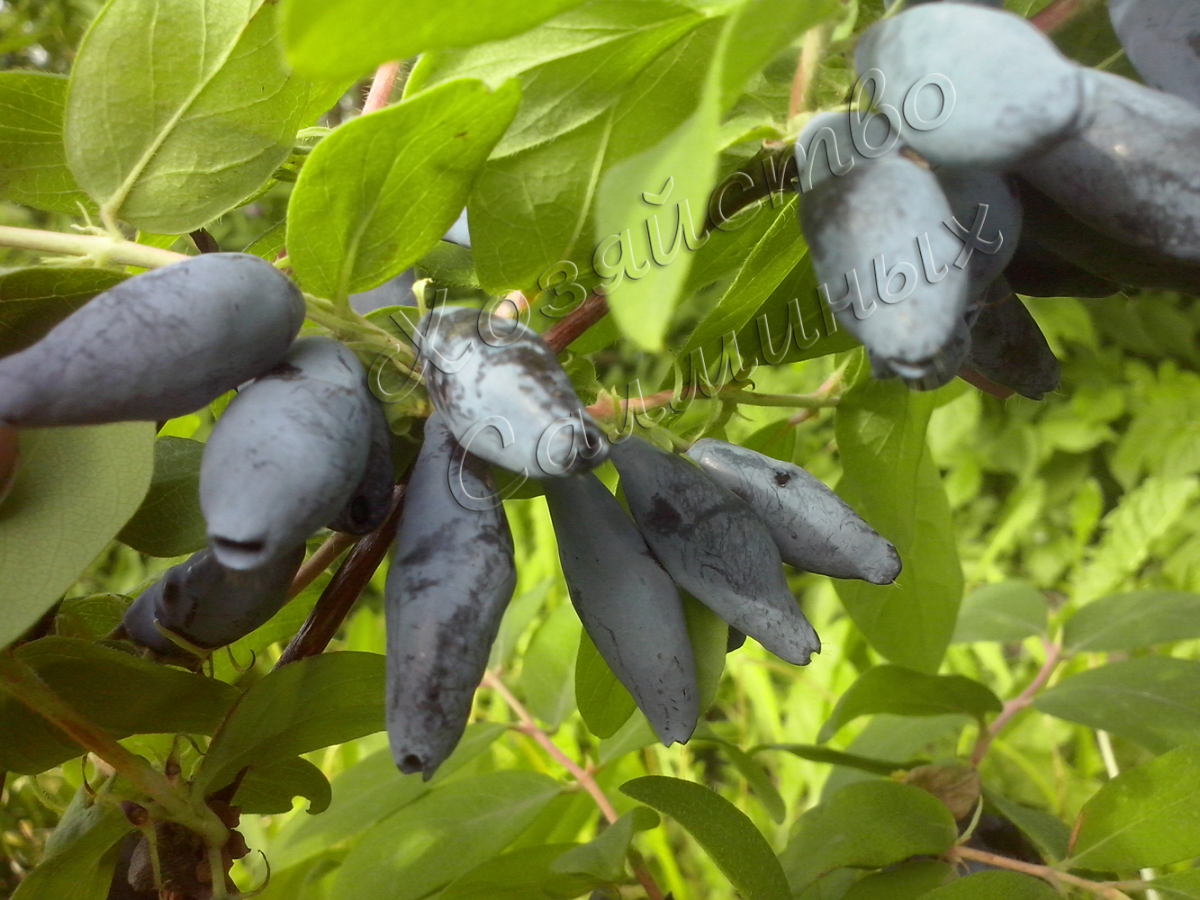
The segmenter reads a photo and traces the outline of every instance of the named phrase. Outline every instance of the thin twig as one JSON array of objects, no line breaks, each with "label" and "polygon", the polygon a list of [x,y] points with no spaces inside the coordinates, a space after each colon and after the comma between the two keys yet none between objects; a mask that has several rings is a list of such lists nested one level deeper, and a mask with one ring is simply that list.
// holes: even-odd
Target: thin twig
[{"label": "thin twig", "polygon": [[138,266],[149,269],[161,268],[190,258],[185,255],[104,235],[68,234],[41,230],[7,226],[0,226],[0,246],[26,250],[94,258],[102,264],[109,263]]},{"label": "thin twig", "polygon": [[405,481],[395,487],[392,510],[382,526],[359,541],[327,586],[304,624],[286,648],[276,665],[276,669],[304,658],[320,654],[331,640],[383,559],[395,535],[403,508]]},{"label": "thin twig", "polygon": [[376,72],[362,111],[364,115],[380,110],[387,106],[400,69],[400,61],[383,63]]},{"label": "thin twig", "polygon": [[1099,0],[1054,0],[1029,20],[1034,25],[1043,32],[1049,34],[1055,33],[1096,4]]},{"label": "thin twig", "polygon": [[985,376],[966,366],[961,366],[957,376],[981,391],[1005,400],[1013,395],[1013,390],[992,381]]},{"label": "thin twig", "polygon": [[804,34],[801,53],[793,81],[789,105],[789,122],[808,110],[812,109],[815,97],[820,64],[827,48],[833,27],[827,23],[812,27]]},{"label": "thin twig", "polygon": [[288,593],[288,599],[292,599],[300,594],[348,548],[358,540],[357,536],[339,532],[335,532],[323,543],[301,567],[294,578]]},{"label": "thin twig", "polygon": [[1047,866],[1029,863],[965,846],[957,846],[950,849],[945,855],[950,862],[974,861],[998,868],[1017,872],[1045,880],[1057,888],[1065,884],[1084,890],[1106,900],[1131,900],[1123,890],[1143,890],[1145,886],[1142,882],[1095,882]]},{"label": "thin twig", "polygon": [[543,340],[556,353],[561,353],[587,330],[601,320],[609,311],[605,295],[601,293],[592,293],[578,307],[542,335]]},{"label": "thin twig", "polygon": [[9,653],[0,653],[0,684],[19,702],[66,734],[71,740],[109,765],[140,792],[153,800],[161,809],[165,817],[181,824],[204,837],[208,843],[221,847],[228,840],[229,830],[207,806],[193,807],[165,776],[140,757],[133,754],[98,726],[90,721],[56,693],[27,665]]},{"label": "thin twig", "polygon": [[[495,691],[516,715],[520,722],[516,730],[532,738],[554,759],[567,770],[576,781],[592,798],[609,824],[615,823],[619,817],[611,803],[589,770],[580,766],[550,739],[549,735],[538,726],[530,713],[495,673],[486,670],[481,685]],[[643,863],[635,860],[633,866],[636,875],[651,900],[665,900],[663,893]]]},{"label": "thin twig", "polygon": [[1015,698],[1007,702],[1003,709],[990,726],[982,730],[976,743],[971,760],[972,765],[978,767],[986,755],[994,738],[1017,714],[1030,706],[1038,693],[1044,688],[1063,657],[1063,650],[1060,645],[1043,639],[1043,645],[1046,651],[1046,660],[1032,682]]}]

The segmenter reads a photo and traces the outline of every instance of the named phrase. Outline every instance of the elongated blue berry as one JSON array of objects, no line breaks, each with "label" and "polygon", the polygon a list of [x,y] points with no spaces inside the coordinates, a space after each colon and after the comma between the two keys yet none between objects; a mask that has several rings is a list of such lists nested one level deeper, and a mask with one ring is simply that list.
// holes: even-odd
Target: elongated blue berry
[{"label": "elongated blue berry", "polygon": [[327,526],[333,530],[356,535],[368,534],[378,528],[386,518],[391,507],[394,479],[392,456],[391,430],[382,406],[366,389],[364,384],[364,402],[369,412],[371,425],[371,443],[366,465],[362,478],[339,515]]},{"label": "elongated blue berry", "polygon": [[206,445],[201,463],[200,498],[210,545],[219,561],[232,568],[252,570],[285,549],[305,541],[313,532],[335,518],[363,478],[371,443],[371,411],[368,405],[363,367],[349,349],[329,338],[315,337],[298,339],[282,364],[241,391],[218,421]]},{"label": "elongated blue berry", "polygon": [[697,724],[699,703],[694,662],[682,601],[674,582],[652,554],[627,514],[603,484],[591,472],[579,476],[546,482],[546,497],[554,525],[563,572],[573,604],[589,636],[619,681],[627,688],[665,746],[689,740]]},{"label": "elongated blue berry", "polygon": [[244,382],[262,374],[282,359],[304,320],[304,304],[297,288],[265,260],[246,254],[214,252],[131,278],[94,298],[52,329],[40,342],[0,360],[0,424],[27,427],[86,425],[129,420],[164,420],[195,411]]},{"label": "elongated blue berry", "polygon": [[487,461],[532,478],[566,477],[599,465],[605,458],[608,442],[584,408],[557,359],[538,334],[520,323],[473,309],[443,307],[430,312],[420,324],[419,343],[429,395],[445,423],[465,449]]},{"label": "elongated blue berry", "polygon": [[1060,366],[1032,315],[1001,279],[993,301],[983,305],[971,331],[972,346],[967,365],[997,384],[1007,387],[1030,399],[1041,400],[1045,394],[1057,389],[1060,379]]},{"label": "elongated blue berry", "polygon": [[853,509],[824,484],[802,468],[723,441],[706,438],[694,444],[687,454],[715,481],[739,496],[766,524],[784,562],[801,570],[842,578],[859,579],[878,584],[891,584],[901,572],[901,561],[893,545],[871,528]]},{"label": "elongated blue berry", "polygon": [[883,112],[894,110],[904,124],[901,140],[934,164],[999,170],[1042,151],[1086,124],[1088,86],[1082,76],[1084,70],[1062,55],[1048,37],[1021,16],[975,4],[950,2],[922,4],[875,23],[859,40],[854,59],[865,86],[869,74],[877,78],[870,100]]},{"label": "elongated blue berry", "polygon": [[1022,166],[1021,174],[1080,221],[1118,241],[1154,251],[1193,265],[1200,264],[1200,108],[1178,97],[1157,91],[1116,75],[1089,69],[1084,72],[1093,89],[1093,116],[1087,128]]},{"label": "elongated blue berry", "polygon": [[811,654],[820,651],[820,642],[789,590],[777,548],[766,526],[743,500],[711,479],[692,461],[661,450],[639,438],[632,437],[614,446],[612,453],[632,516],[647,544],[675,582],[705,604],[730,625],[752,637],[781,659],[800,665],[808,664]]},{"label": "elongated blue berry", "polygon": [[426,421],[424,442],[410,480],[385,591],[387,639],[387,729],[394,760],[403,773],[422,772],[427,780],[455,748],[466,726],[475,690],[482,676],[505,609],[517,584],[512,539],[502,506],[496,498],[493,478],[485,462],[463,452],[437,413]]},{"label": "elongated blue berry", "polygon": [[223,567],[210,550],[200,551],[184,562],[170,569],[161,580],[145,590],[127,611],[123,621],[126,632],[138,642],[164,655],[177,655],[179,651],[154,624],[155,620],[163,627],[202,649],[214,649],[231,644],[263,625],[287,602],[289,589],[305,554],[304,543],[282,552],[258,568],[242,571]]},{"label": "elongated blue berry", "polygon": [[955,217],[935,174],[899,153],[891,153],[818,184],[800,199],[800,217],[820,289],[838,317],[839,324],[861,341],[876,358],[914,379],[937,369],[941,352],[952,339],[969,300],[968,245],[953,235],[945,223]]}]

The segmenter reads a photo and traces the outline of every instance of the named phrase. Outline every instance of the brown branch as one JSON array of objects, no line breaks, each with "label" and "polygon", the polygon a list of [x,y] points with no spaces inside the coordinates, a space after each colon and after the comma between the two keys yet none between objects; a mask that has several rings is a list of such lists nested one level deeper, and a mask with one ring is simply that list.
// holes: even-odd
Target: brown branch
[{"label": "brown branch", "polygon": [[221,249],[218,243],[206,229],[200,228],[190,233],[191,238],[198,251],[202,254],[209,253],[218,253]]},{"label": "brown branch", "polygon": [[363,115],[385,108],[388,103],[399,73],[400,63],[397,61],[385,63],[378,68],[362,110]]},{"label": "brown branch", "polygon": [[275,668],[321,653],[332,639],[383,559],[395,535],[404,505],[405,478],[394,490],[392,509],[382,527],[359,541],[327,586],[304,624],[284,651]]},{"label": "brown branch", "polygon": [[605,294],[597,292],[591,294],[574,310],[542,335],[543,340],[556,353],[561,353],[591,327],[600,321],[609,311]]},{"label": "brown branch", "polygon": [[1002,711],[989,727],[982,730],[976,743],[971,760],[972,765],[978,767],[988,751],[993,740],[1017,714],[1030,706],[1038,693],[1044,688],[1063,657],[1062,646],[1043,639],[1043,645],[1047,654],[1046,659],[1038,673],[1028,686],[1015,698],[1007,702]]},{"label": "brown branch", "polygon": [[823,24],[812,27],[804,34],[801,53],[793,81],[789,105],[789,122],[812,108],[815,97],[820,64],[827,48],[833,30],[830,24]]},{"label": "brown branch", "polygon": [[[609,824],[615,823],[619,817],[611,803],[590,771],[580,766],[550,739],[549,735],[538,726],[530,713],[494,672],[486,671],[480,685],[495,691],[516,715],[521,723],[515,729],[532,738],[557,762],[567,770],[576,781],[592,798]],[[636,857],[633,862],[634,872],[651,900],[665,900],[663,893],[640,858]]]},{"label": "brown branch", "polygon": [[1093,894],[1105,900],[1131,900],[1122,890],[1141,890],[1145,886],[1143,882],[1096,882],[1066,873],[1047,866],[1028,863],[1008,857],[964,846],[956,846],[945,854],[946,859],[952,863],[971,861],[1032,876],[1046,881],[1060,890],[1063,884],[1070,885]]},{"label": "brown branch", "polygon": [[335,531],[312,555],[301,567],[294,578],[288,593],[289,600],[297,596],[307,587],[341,555],[343,551],[358,541],[357,536]]},{"label": "brown branch", "polygon": [[961,366],[957,376],[981,391],[1005,400],[1013,395],[1013,390],[992,381],[985,376],[966,366]]},{"label": "brown branch", "polygon": [[1060,30],[1072,21],[1087,11],[1099,1],[1097,0],[1054,0],[1029,20],[1034,25],[1044,33],[1051,34]]}]

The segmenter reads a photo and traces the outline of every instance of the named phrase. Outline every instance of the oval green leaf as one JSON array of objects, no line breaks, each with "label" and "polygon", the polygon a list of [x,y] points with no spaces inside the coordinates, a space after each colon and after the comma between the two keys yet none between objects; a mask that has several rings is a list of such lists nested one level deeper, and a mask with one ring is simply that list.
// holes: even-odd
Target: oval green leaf
[{"label": "oval green leaf", "polygon": [[1112,663],[1071,676],[1037,697],[1033,703],[1041,712],[1128,738],[1155,752],[1165,752],[1180,744],[1200,741],[1200,662],[1174,658],[1150,657]]},{"label": "oval green leaf", "polygon": [[20,439],[21,465],[11,493],[0,506],[0,646],[10,643],[38,619],[65,592],[139,507],[149,485],[153,468],[154,423],[124,423],[113,425],[21,431]]},{"label": "oval green leaf", "polygon": [[879,868],[917,856],[938,856],[953,844],[957,836],[957,829],[950,811],[930,794],[918,788],[886,780],[871,780],[848,785],[802,816],[793,829],[789,842],[780,857],[793,891],[798,893],[826,873],[842,867]]},{"label": "oval green leaf", "polygon": [[199,473],[204,444],[195,440],[173,437],[162,437],[155,441],[154,472],[149,490],[140,508],[117,537],[130,547],[152,556],[167,558],[188,554],[206,547],[206,527],[199,501]]},{"label": "oval green leaf", "polygon": [[1169,864],[1200,856],[1200,746],[1185,746],[1165,754],[1140,767],[1128,770],[1106,783],[1081,809],[1071,866],[1101,871],[1126,871]]},{"label": "oval green leaf", "polygon": [[9,71],[0,73],[0,198],[44,210],[79,216],[82,210],[94,211],[95,207],[85,193],[80,190],[67,166],[63,135],[63,121],[68,82],[65,77],[46,73]]},{"label": "oval green leaf", "polygon": [[297,131],[311,113],[311,102],[326,91],[288,73],[277,36],[276,5],[258,0],[164,0],[150,5],[137,0],[110,0],[90,27],[73,66],[66,110],[66,156],[76,180],[108,217],[123,219],[146,231],[159,234],[184,234],[204,225],[254,193],[288,157]]},{"label": "oval green leaf", "polygon": [[700,845],[740,894],[748,900],[790,900],[791,894],[782,868],[764,837],[744,814],[717,793],[699,784],[663,776],[647,776],[624,783],[621,788],[623,793],[677,820]]},{"label": "oval green leaf", "polygon": [[964,712],[980,720],[986,713],[1002,711],[1003,705],[993,692],[982,684],[960,675],[931,675],[898,666],[884,664],[871,668],[849,687],[842,696],[829,719],[822,727],[819,738],[822,742],[828,740],[843,726],[859,716],[880,713],[925,717]]},{"label": "oval green leaf", "polygon": [[1200,637],[1200,594],[1169,591],[1136,591],[1103,598],[1083,607],[1067,622],[1064,632],[1064,647],[1071,652],[1130,651],[1165,643]]},{"label": "oval green leaf", "polygon": [[407,268],[431,250],[457,218],[486,159],[516,113],[520,87],[512,80],[491,93],[481,81],[462,80],[451,82],[344,125],[319,144],[305,164],[290,201],[286,243],[298,278],[307,290],[328,298],[341,298],[376,287]]}]

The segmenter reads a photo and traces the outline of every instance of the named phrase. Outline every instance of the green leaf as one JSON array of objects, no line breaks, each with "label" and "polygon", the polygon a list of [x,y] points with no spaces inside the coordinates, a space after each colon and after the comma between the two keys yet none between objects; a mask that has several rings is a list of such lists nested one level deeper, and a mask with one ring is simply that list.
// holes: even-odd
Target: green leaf
[{"label": "green leaf", "polygon": [[[670,80],[653,80],[653,98],[642,93],[647,79],[639,79],[617,109],[610,144],[613,161],[600,179],[595,200],[595,235],[598,242],[593,258],[598,274],[610,278],[605,289],[612,315],[622,334],[646,350],[661,350],[670,319],[685,283],[691,262],[687,231],[699,236],[707,213],[708,198],[715,179],[723,65],[728,21],[717,20],[692,31],[663,57],[667,71],[660,73],[654,65],[643,74]],[[674,245],[678,252],[668,264],[653,261],[650,222],[656,222],[662,239],[660,249],[668,254]]]},{"label": "green leaf", "polygon": [[520,680],[520,686],[530,710],[541,720],[554,727],[558,726],[573,712],[576,691],[573,677],[582,631],[578,617],[570,603],[562,603],[542,624],[535,633],[524,656]]},{"label": "green leaf", "polygon": [[818,739],[823,742],[828,740],[842,727],[859,716],[881,713],[927,717],[955,713],[965,713],[981,720],[987,712],[1001,712],[1003,705],[993,692],[984,685],[960,675],[931,675],[887,664],[873,667],[861,675],[842,695],[828,721],[823,725]]},{"label": "green leaf", "polygon": [[522,34],[464,49],[439,51],[422,56],[405,87],[406,96],[456,78],[479,78],[495,88],[509,78],[519,78],[523,100],[514,122],[496,149],[497,159],[546,143],[596,119],[618,102],[625,87],[665,50],[704,20],[703,16],[683,4],[661,0],[598,0],[568,11]]},{"label": "green leaf", "polygon": [[608,113],[549,142],[511,156],[487,161],[468,203],[473,249],[480,285],[492,294],[514,289],[549,289],[548,304],[565,311],[582,301],[597,278],[590,271],[593,237],[588,227],[600,167],[605,157],[611,129],[611,117]]},{"label": "green leaf", "polygon": [[118,539],[137,550],[152,556],[169,558],[191,553],[206,547],[206,526],[199,502],[199,473],[204,444],[194,440],[164,436],[155,441],[154,471],[149,490],[138,511],[119,533]]},{"label": "green leaf", "polygon": [[82,209],[94,212],[95,206],[79,188],[67,167],[63,137],[63,120],[68,81],[65,77],[45,73],[8,71],[0,74],[0,198],[40,209],[78,217]]},{"label": "green leaf", "polygon": [[753,748],[751,752],[755,754],[764,750],[782,750],[806,760],[851,768],[877,775],[888,777],[899,770],[906,770],[929,764],[930,760],[922,758],[896,762],[853,754],[831,749],[825,746],[801,744],[769,744]]},{"label": "green leaf", "polygon": [[312,101],[328,91],[287,73],[277,40],[276,5],[258,0],[214,0],[199,5],[191,0],[165,0],[149,5],[139,0],[111,0],[93,22],[73,63],[66,113],[66,156],[76,180],[108,216],[123,219],[148,232],[181,235],[203,226],[254,193],[287,158]]},{"label": "green leaf", "polygon": [[[99,727],[118,738],[135,734],[170,733],[212,734],[237,697],[234,687],[200,675],[165,666],[108,647],[72,638],[48,637],[19,646],[15,652],[16,658],[33,669],[51,690]],[[6,738],[0,745],[0,769],[35,775],[84,752],[61,731],[8,695],[0,691],[0,731]]]},{"label": "green leaf", "polygon": [[291,812],[294,796],[302,796],[310,801],[308,812],[314,814],[324,812],[328,807],[332,798],[330,783],[323,772],[312,763],[299,756],[265,766],[252,766],[238,788],[233,802],[245,813],[262,814],[278,814]]},{"label": "green leaf", "polygon": [[122,271],[98,268],[68,268],[47,266],[13,270],[0,275],[0,356],[19,351],[40,340],[57,324],[96,295],[115,286],[128,276]]},{"label": "green leaf", "polygon": [[1126,871],[1169,864],[1200,856],[1200,746],[1183,746],[1138,767],[1125,771],[1104,785],[1082,808],[1070,862],[1072,866],[1101,871]]},{"label": "green leaf", "polygon": [[711,743],[719,747],[723,753],[753,789],[775,823],[782,823],[786,816],[786,808],[783,800],[773,782],[770,773],[750,755],[735,744],[716,735],[706,724],[702,723],[693,739],[696,743]]},{"label": "green leaf", "polygon": [[789,842],[780,857],[793,891],[798,892],[824,874],[843,867],[879,868],[916,856],[938,856],[953,844],[957,836],[957,827],[948,809],[930,794],[918,788],[887,780],[870,780],[846,786],[803,815],[794,826]]},{"label": "green leaf", "polygon": [[716,697],[726,661],[728,638],[728,625],[707,607],[685,592],[681,592],[690,642],[692,646],[697,676],[697,686],[701,715],[707,711]]},{"label": "green leaf", "polygon": [[1070,826],[1057,817],[1043,811],[1024,806],[985,789],[984,794],[987,801],[998,813],[1011,822],[1033,842],[1046,860],[1052,863],[1065,859],[1070,838]]},{"label": "green leaf", "polygon": [[583,874],[558,871],[556,861],[582,848],[572,844],[547,844],[515,850],[493,858],[456,879],[438,896],[438,900],[555,900],[578,897],[601,885],[602,880]]},{"label": "green leaf", "polygon": [[592,841],[574,848],[564,853],[551,864],[550,869],[556,873],[590,875],[602,882],[620,882],[625,876],[625,860],[635,832],[652,829],[659,824],[659,816],[651,810],[644,807],[636,807],[608,826]]},{"label": "green leaf", "polygon": [[102,426],[27,430],[20,433],[21,467],[10,495],[0,507],[0,647],[11,642],[30,626],[69,588],[83,570],[104,548],[137,509],[149,485],[153,467],[154,423],[126,423]]},{"label": "green leaf", "polygon": [[746,83],[796,38],[812,27],[838,12],[837,0],[814,0],[799,4],[791,0],[750,0],[742,4],[734,18],[734,25],[730,37],[724,76],[723,107],[730,108],[741,93]]},{"label": "green leaf", "polygon": [[748,900],[791,900],[788,885],[778,861],[767,842],[747,817],[727,800],[703,785],[664,776],[647,776],[624,783],[622,793],[675,819],[694,838],[740,894]]},{"label": "green leaf", "polygon": [[110,634],[119,626],[130,603],[130,598],[115,594],[96,594],[87,596],[68,598],[63,601],[55,614],[54,633],[59,636],[77,638],[90,641],[100,640]]},{"label": "green leaf", "polygon": [[1194,869],[1187,871],[1160,876],[1154,880],[1154,887],[1161,897],[1167,900],[1200,900],[1200,870]]},{"label": "green leaf", "polygon": [[300,72],[321,77],[359,77],[381,63],[411,57],[423,52],[452,47],[467,47],[520,33],[561,12],[579,4],[583,0],[490,0],[485,6],[468,0],[339,0],[288,0],[285,9],[284,38],[290,63]]},{"label": "green leaf", "polygon": [[1179,744],[1200,741],[1200,696],[1195,688],[1200,682],[1200,663],[1189,660],[1155,657],[1114,662],[1072,676],[1034,698],[1034,706],[1044,713],[1128,738],[1155,752],[1164,752]]},{"label": "green leaf", "polygon": [[1048,611],[1045,595],[1028,582],[1014,580],[980,587],[967,596],[962,605],[952,643],[966,643],[986,641],[1015,642],[1030,636],[1046,633]]},{"label": "green leaf", "polygon": [[240,698],[211,743],[193,782],[196,793],[206,794],[229,783],[244,766],[265,766],[384,729],[384,656],[376,654],[345,651],[307,658],[273,671],[251,686]]},{"label": "green leaf", "polygon": [[795,208],[795,196],[790,196],[772,221],[768,229],[745,259],[732,282],[715,305],[698,324],[679,353],[679,358],[686,358],[693,350],[702,349],[710,360],[720,354],[722,338],[731,332],[736,333],[743,329],[767,299],[808,252],[800,231]]},{"label": "green leaf", "polygon": [[121,840],[134,828],[116,803],[94,802],[85,788],[79,788],[48,842],[42,861],[19,884],[11,900],[103,900],[107,897],[120,851]]},{"label": "green leaf", "polygon": [[914,392],[898,381],[877,381],[867,378],[855,384],[843,397],[837,410],[835,434],[845,474],[838,486],[839,493],[869,524],[895,545],[905,567],[894,585],[878,586],[856,581],[836,581],[837,591],[852,619],[875,649],[893,662],[926,672],[936,671],[954,631],[964,583],[948,503],[942,483],[925,441],[927,422],[936,402],[935,394]]},{"label": "green leaf", "polygon": [[328,851],[330,847],[362,833],[450,779],[489,748],[508,728],[498,723],[472,723],[449,758],[440,766],[432,779],[426,783],[420,774],[402,775],[398,771],[389,749],[385,748],[363,759],[339,775],[332,783],[332,804],[319,815],[292,817],[285,823],[272,847],[271,860],[273,868],[284,870]]},{"label": "green leaf", "polygon": [[329,298],[340,298],[378,286],[403,271],[429,252],[458,217],[483,163],[515,114],[520,94],[515,83],[507,83],[492,93],[480,81],[464,80],[449,83],[381,111],[350,121],[320,143],[307,160],[290,200],[286,243],[298,277],[307,290]]},{"label": "green leaf", "polygon": [[1064,632],[1064,648],[1071,652],[1125,651],[1136,650],[1159,644],[1200,637],[1200,594],[1168,591],[1137,591],[1103,598],[1083,607],[1067,622]]},{"label": "green leaf", "polygon": [[935,860],[914,860],[884,871],[870,875],[855,884],[844,896],[843,900],[917,900],[944,883],[953,871],[948,864]]},{"label": "green leaf", "polygon": [[601,739],[612,737],[636,710],[636,702],[612,672],[585,631],[580,639],[575,671],[575,685],[576,703],[585,724],[592,733]]},{"label": "green leaf", "polygon": [[1013,872],[981,872],[948,884],[923,896],[921,900],[1059,900],[1060,895],[1044,881]]},{"label": "green leaf", "polygon": [[1118,505],[1103,519],[1104,535],[1095,546],[1070,595],[1078,603],[1087,603],[1116,589],[1140,568],[1149,556],[1152,545],[1172,528],[1190,506],[1200,489],[1200,480],[1195,477],[1173,477],[1151,476],[1136,488],[1123,495]]},{"label": "green leaf", "polygon": [[332,894],[364,900],[419,900],[504,850],[561,790],[557,782],[542,774],[517,769],[460,779],[424,796],[378,824],[352,849],[339,870]]}]

